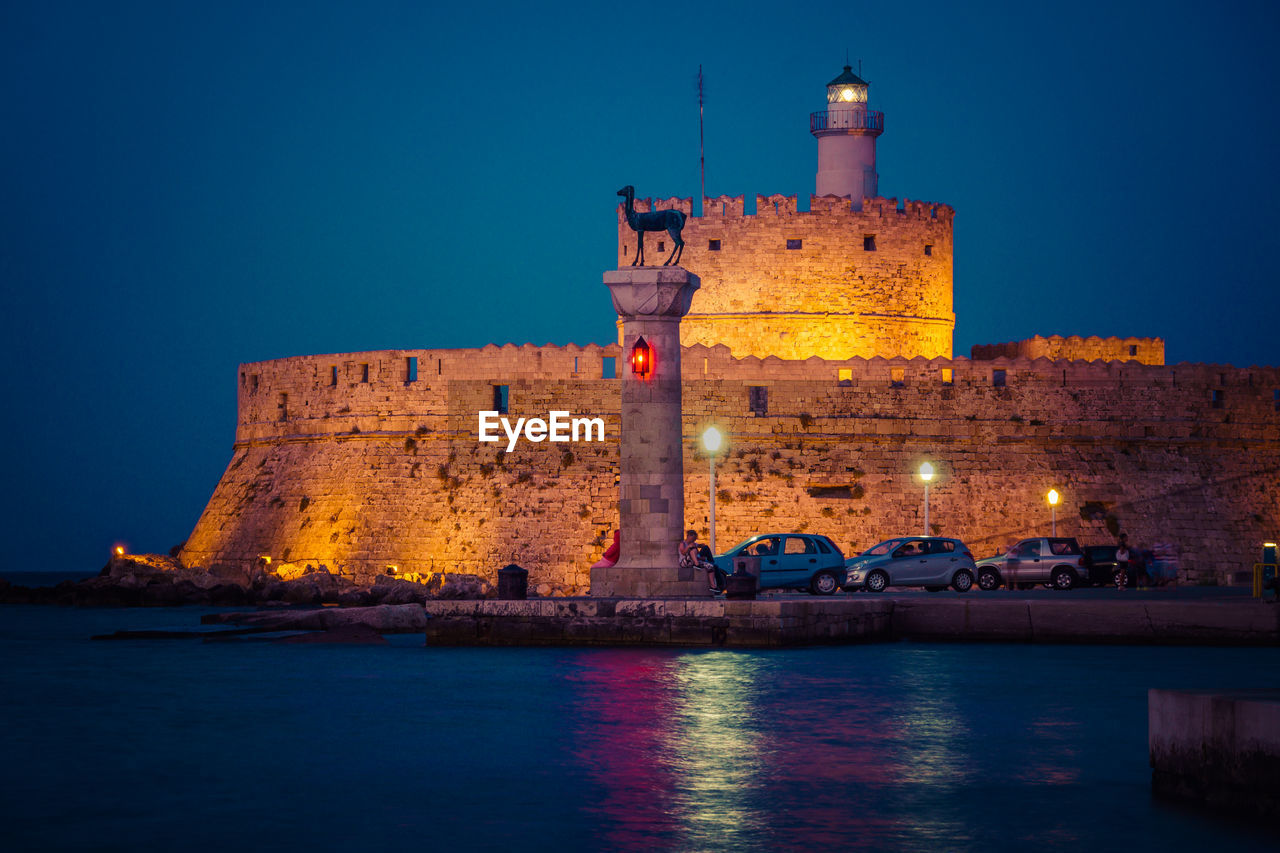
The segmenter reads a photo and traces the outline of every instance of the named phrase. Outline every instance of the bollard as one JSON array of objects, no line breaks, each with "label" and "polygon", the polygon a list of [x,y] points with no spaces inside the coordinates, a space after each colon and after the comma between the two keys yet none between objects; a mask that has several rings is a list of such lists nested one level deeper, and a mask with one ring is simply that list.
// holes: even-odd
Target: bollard
[{"label": "bollard", "polygon": [[757,575],[760,561],[760,557],[739,557],[734,559],[734,573],[726,577],[725,584],[725,598],[737,600],[752,600],[756,599],[757,581]]},{"label": "bollard", "polygon": [[498,571],[497,597],[501,600],[525,600],[527,596],[528,571],[515,564],[509,564]]}]

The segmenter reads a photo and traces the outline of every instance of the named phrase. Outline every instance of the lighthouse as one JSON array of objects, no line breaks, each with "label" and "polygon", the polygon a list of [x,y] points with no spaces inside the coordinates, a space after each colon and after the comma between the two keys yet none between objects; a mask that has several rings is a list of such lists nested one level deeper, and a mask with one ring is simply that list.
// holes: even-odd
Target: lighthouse
[{"label": "lighthouse", "polygon": [[883,113],[868,109],[868,83],[852,72],[847,64],[840,75],[827,84],[827,110],[811,113],[811,133],[818,139],[818,169],[816,179],[817,196],[832,195],[850,198],[854,209],[861,210],[863,196],[876,196],[878,192],[878,176],[876,170],[876,139],[883,131]]}]

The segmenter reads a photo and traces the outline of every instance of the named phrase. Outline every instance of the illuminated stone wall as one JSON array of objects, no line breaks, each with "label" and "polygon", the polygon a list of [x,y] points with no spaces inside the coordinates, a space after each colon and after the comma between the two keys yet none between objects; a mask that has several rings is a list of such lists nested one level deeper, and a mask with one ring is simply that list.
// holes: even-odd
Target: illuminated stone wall
[{"label": "illuminated stone wall", "polygon": [[997,358],[1040,358],[1096,361],[1134,361],[1149,365],[1163,365],[1165,361],[1165,341],[1160,338],[1055,336],[1044,337],[1038,335],[1025,340],[1007,343],[976,345],[971,348],[971,358],[986,360]]},{"label": "illuminated stone wall", "polygon": [[[707,461],[696,452],[694,437],[711,420],[730,432],[730,449],[717,466],[719,547],[766,530],[827,533],[848,553],[922,527],[922,490],[911,474],[927,458],[942,472],[930,493],[934,531],[961,537],[982,557],[1023,536],[1048,533],[1049,513],[1043,497],[1051,486],[1063,493],[1058,532],[1092,543],[1115,541],[1109,529],[1125,529],[1135,544],[1169,543],[1191,577],[1221,578],[1252,567],[1260,541],[1280,534],[1280,369],[1034,360],[863,359],[790,361],[734,357],[725,346],[685,349],[686,517],[707,536]],[[544,593],[581,593],[616,520],[618,382],[601,376],[603,358],[618,356],[618,347],[487,347],[481,350],[424,350],[300,357],[241,366],[238,426],[230,463],[181,554],[186,565],[251,564],[258,559],[327,566],[365,580],[393,565],[404,572],[466,571],[489,577],[507,562],[521,563]],[[606,417],[606,443],[522,444],[512,454],[476,439],[477,411],[492,408],[494,384],[509,386],[510,417],[544,416],[553,409]],[[750,386],[765,386],[767,411],[752,413]],[[417,379],[409,381],[408,359],[417,360]]]},{"label": "illuminated stone wall", "polygon": [[[853,211],[848,199],[810,196],[810,211],[797,211],[796,196],[756,196],[756,214],[743,215],[743,196],[707,199],[704,217],[691,216],[692,199],[636,200],[636,210],[679,209],[687,214],[681,265],[700,276],[703,283],[681,328],[685,346],[725,344],[735,356],[775,356],[786,359],[876,357],[951,357],[955,318],[952,299],[953,281],[952,207],[942,204],[878,197],[864,199],[862,211]],[[618,266],[631,264],[637,240],[618,207]],[[663,263],[673,243],[664,232],[646,234],[646,263]]]}]

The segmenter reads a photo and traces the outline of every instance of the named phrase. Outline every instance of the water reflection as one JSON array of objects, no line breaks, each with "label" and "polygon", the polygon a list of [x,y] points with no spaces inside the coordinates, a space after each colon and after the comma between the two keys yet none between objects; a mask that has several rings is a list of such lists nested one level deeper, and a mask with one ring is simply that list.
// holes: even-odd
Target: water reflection
[{"label": "water reflection", "polygon": [[973,779],[973,759],[953,681],[928,667],[885,674],[816,666],[795,668],[796,656],[718,652],[603,651],[583,655],[573,677],[581,683],[581,727],[575,732],[576,754],[604,792],[589,808],[604,818],[611,847],[650,844],[681,849],[751,849],[834,845],[871,849],[888,844],[928,847],[944,840],[953,848],[967,837],[967,786]]}]

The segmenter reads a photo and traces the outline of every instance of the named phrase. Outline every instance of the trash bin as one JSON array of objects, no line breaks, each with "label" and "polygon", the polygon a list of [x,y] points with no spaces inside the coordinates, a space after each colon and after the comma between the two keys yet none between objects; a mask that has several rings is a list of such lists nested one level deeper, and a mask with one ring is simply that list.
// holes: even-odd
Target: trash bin
[{"label": "trash bin", "polygon": [[509,564],[498,571],[497,595],[500,600],[523,600],[527,598],[527,591],[528,571],[515,564]]},{"label": "trash bin", "polygon": [[725,595],[726,599],[747,600],[753,600],[756,596],[760,566],[760,558],[754,556],[734,557],[734,572],[725,578]]}]

